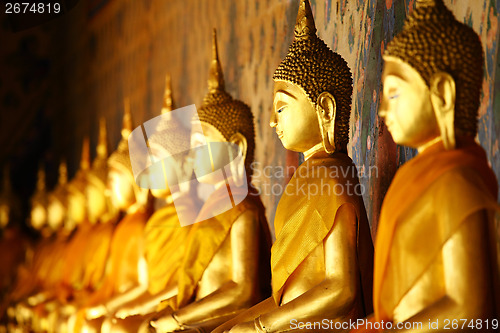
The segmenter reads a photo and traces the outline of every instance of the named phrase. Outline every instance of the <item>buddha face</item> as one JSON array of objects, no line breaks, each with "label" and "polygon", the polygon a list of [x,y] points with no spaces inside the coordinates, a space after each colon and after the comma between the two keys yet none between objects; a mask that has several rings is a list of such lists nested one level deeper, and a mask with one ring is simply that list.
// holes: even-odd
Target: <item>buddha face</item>
[{"label": "buddha face", "polygon": [[108,178],[108,186],[110,193],[111,202],[114,207],[120,210],[125,210],[136,202],[134,188],[131,182],[131,177],[125,174],[125,172],[114,167],[109,169]]},{"label": "buddha face", "polygon": [[[202,183],[215,184],[224,181],[223,174],[217,171],[227,166],[232,160],[230,155],[235,156],[238,154],[238,146],[236,143],[228,142],[220,132],[213,126],[205,122],[201,122],[201,128],[202,132],[196,130],[192,133],[191,140],[191,146],[195,147],[195,152],[193,168],[198,181]],[[200,126],[193,126],[199,130]]]},{"label": "buddha face", "polygon": [[151,189],[151,194],[156,198],[167,199],[171,194],[169,187],[169,183],[173,184],[177,184],[179,179],[178,174],[180,167],[177,162],[171,155],[169,152],[162,148],[157,148],[153,145],[151,148],[153,156],[169,156],[151,166],[147,174],[149,185]]},{"label": "buddha face", "polygon": [[107,210],[106,203],[105,188],[103,183],[101,186],[93,182],[89,182],[86,189],[87,209],[89,221],[92,223],[96,223],[99,219],[101,217],[105,214]]},{"label": "buddha face", "polygon": [[0,228],[5,228],[8,224],[9,223],[10,209],[9,205],[6,203],[0,203]]},{"label": "buddha face", "polygon": [[37,203],[35,203],[32,208],[31,210],[30,219],[30,223],[32,227],[36,230],[40,230],[45,224],[47,219],[47,212],[45,208],[41,205]]},{"label": "buddha face", "polygon": [[72,222],[75,225],[81,223],[85,219],[86,213],[86,204],[85,197],[82,193],[75,191],[70,191],[68,197],[68,220]]},{"label": "buddha face", "polygon": [[270,122],[270,126],[276,129],[279,138],[286,149],[298,152],[305,152],[318,144],[322,142],[322,138],[317,115],[314,106],[300,87],[284,81],[277,80],[274,84],[274,98],[273,109]]},{"label": "buddha face", "polygon": [[384,70],[382,79],[383,85],[383,92],[382,99],[379,111],[379,115],[383,118],[395,142],[401,145],[417,148],[422,146],[440,135],[439,129],[431,101],[430,91],[423,79],[418,72],[409,65],[396,57],[385,56]]},{"label": "buddha face", "polygon": [[49,198],[48,211],[48,223],[49,227],[53,230],[58,230],[63,224],[65,217],[65,209],[63,205],[60,201],[55,198],[51,198],[50,200]]}]

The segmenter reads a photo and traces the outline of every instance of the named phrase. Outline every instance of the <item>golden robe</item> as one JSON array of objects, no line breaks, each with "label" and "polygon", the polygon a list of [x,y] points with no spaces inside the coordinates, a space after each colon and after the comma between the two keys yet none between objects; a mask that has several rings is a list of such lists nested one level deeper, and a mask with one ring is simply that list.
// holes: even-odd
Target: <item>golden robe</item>
[{"label": "golden robe", "polygon": [[71,239],[73,234],[66,234],[64,230],[60,230],[55,237],[44,255],[45,257],[40,268],[40,284],[44,291],[48,291],[52,293],[56,291],[58,285],[62,279],[63,275],[63,269],[67,253],[67,247]]},{"label": "golden robe", "polygon": [[[334,222],[337,210],[344,204],[350,204],[355,208],[357,219],[357,251],[356,255],[360,264],[361,298],[365,313],[371,311],[371,295],[373,248],[370,232],[362,197],[356,194],[360,189],[357,170],[351,159],[346,154],[336,153],[326,158],[318,158],[312,157],[300,165],[287,185],[278,205],[275,218],[276,241],[271,250],[271,263],[273,296],[276,303],[280,304],[283,291],[287,286],[287,282],[291,275],[298,270],[312,252],[324,253],[323,248],[326,237],[335,226]],[[324,258],[317,258],[318,265],[324,264]]]},{"label": "golden robe", "polygon": [[[84,324],[87,309],[96,306],[100,305],[108,301],[113,297],[139,284],[138,262],[144,254],[143,233],[146,222],[149,216],[149,212],[142,210],[137,210],[136,212],[126,215],[118,224],[115,228],[111,242],[107,266],[104,277],[98,289],[94,292],[88,295],[80,305],[81,306],[76,315],[76,321],[74,327],[74,332],[79,332]],[[98,256],[96,268],[102,269],[103,258]],[[100,251],[98,255],[104,255],[107,251]],[[105,236],[106,232],[101,235]]]},{"label": "golden robe", "polygon": [[[148,216],[146,212],[140,210],[125,216],[117,225],[110,244],[109,261],[109,270],[106,274],[103,283],[96,292],[92,294],[86,306],[93,306],[104,303],[117,294],[121,293],[138,284],[138,263],[144,252],[144,246],[142,237],[144,229]],[[101,258],[95,258],[100,261]]]},{"label": "golden robe", "polygon": [[[269,279],[269,249],[271,245],[271,240],[264,208],[257,193],[250,191],[243,201],[225,212],[193,225],[189,234],[178,283],[178,294],[176,303],[170,302],[169,304],[173,309],[178,309],[192,302],[196,297],[196,291],[198,283],[221,245],[230,234],[231,228],[240,215],[249,210],[258,212],[260,229],[258,243],[259,241],[259,281],[255,282],[260,286],[263,295],[265,295]],[[208,212],[218,211],[222,201],[227,202],[227,188],[223,187],[212,193],[197,216],[207,216]],[[232,195],[235,197],[243,195],[234,191],[242,191],[242,189],[233,189]]]},{"label": "golden robe", "polygon": [[50,236],[46,238],[42,238],[35,246],[33,250],[33,257],[30,262],[25,263],[26,265],[21,266],[18,271],[16,284],[10,295],[10,300],[13,302],[17,302],[34,293],[40,286],[43,279],[41,272],[41,269],[45,261],[49,258],[48,251],[53,240]]},{"label": "golden robe", "polygon": [[75,233],[65,248],[65,254],[62,269],[62,277],[55,289],[59,302],[66,303],[71,296],[72,298],[73,291],[79,289],[81,285],[81,281],[83,277],[83,270],[86,264],[84,254],[87,246],[87,242],[91,234],[92,226],[88,221],[83,221],[78,227]]},{"label": "golden robe", "polygon": [[83,261],[85,265],[83,273],[81,289],[84,293],[94,291],[98,289],[104,277],[110,251],[111,243],[116,224],[111,221],[99,223],[92,227],[91,232],[87,241],[86,249],[83,255],[84,257]]},{"label": "golden robe", "polygon": [[[406,320],[397,313],[416,314],[437,301],[441,296],[442,272],[439,268],[443,259],[441,253],[446,242],[466,223],[469,216],[481,211],[493,211],[497,209],[496,200],[498,191],[496,178],[488,163],[484,150],[472,139],[457,139],[457,149],[445,150],[442,143],[435,144],[401,167],[396,174],[383,202],[376,242],[374,280],[374,317],[371,322],[388,322]],[[496,262],[496,252],[492,244],[492,271],[490,284],[491,292],[498,301],[498,269]],[[400,304],[404,297],[408,296],[414,288],[420,290],[418,294],[411,294],[412,304]],[[420,286],[426,278],[434,282],[423,291]],[[374,331],[367,328],[357,330],[369,332]]]},{"label": "golden robe", "polygon": [[178,201],[177,206],[172,203],[168,204],[155,212],[148,222],[145,229],[145,256],[148,268],[148,290],[150,294],[154,295],[177,283],[177,279],[186,246],[186,242],[191,226],[181,226],[177,214],[177,209],[182,209],[191,210],[195,215],[196,211],[190,201],[181,207]]}]

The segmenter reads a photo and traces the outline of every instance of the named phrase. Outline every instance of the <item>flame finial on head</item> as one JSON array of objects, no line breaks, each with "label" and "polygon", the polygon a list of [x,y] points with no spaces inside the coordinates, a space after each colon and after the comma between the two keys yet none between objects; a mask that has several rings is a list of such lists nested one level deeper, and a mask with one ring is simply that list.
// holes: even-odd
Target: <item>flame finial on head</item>
[{"label": "flame finial on head", "polygon": [[107,138],[106,121],[104,117],[101,117],[99,121],[99,133],[98,142],[96,150],[97,154],[97,158],[107,158],[108,153],[107,142]]},{"label": "flame finial on head", "polygon": [[44,191],[46,187],[46,175],[43,163],[41,162],[40,161],[37,173],[37,187],[36,185],[37,191]]},{"label": "flame finial on head", "polygon": [[130,101],[128,97],[124,101],[124,105],[123,126],[121,132],[122,138],[118,144],[117,149],[112,153],[108,159],[108,165],[112,167],[125,169],[127,173],[133,174],[131,165],[130,161],[128,139],[132,131],[132,118],[131,114]]},{"label": "flame finial on head", "polygon": [[304,38],[308,38],[312,36],[316,36],[316,29],[314,20],[309,0],[301,0],[297,17],[296,22],[294,33],[296,38],[300,39]]},{"label": "flame finial on head", "polygon": [[130,100],[127,96],[124,101],[124,108],[123,123],[121,133],[123,138],[128,139],[128,137],[132,131],[132,119],[130,105]]},{"label": "flame finial on head", "polygon": [[66,185],[67,183],[67,165],[65,160],[63,159],[62,159],[59,165],[59,170],[58,185]]},{"label": "flame finial on head", "polygon": [[171,76],[167,74],[166,77],[165,82],[165,86],[163,102],[163,107],[161,113],[163,115],[171,111],[172,111],[173,106],[172,89],[171,80]]},{"label": "flame finial on head", "polygon": [[225,85],[224,80],[222,69],[219,59],[218,53],[217,38],[216,29],[214,29],[213,32],[212,56],[212,60],[210,68],[208,83],[209,88],[209,92],[213,92],[223,90],[225,89]]},{"label": "flame finial on head", "polygon": [[89,169],[90,167],[90,148],[89,137],[85,136],[83,140],[80,164],[80,169],[85,171]]}]

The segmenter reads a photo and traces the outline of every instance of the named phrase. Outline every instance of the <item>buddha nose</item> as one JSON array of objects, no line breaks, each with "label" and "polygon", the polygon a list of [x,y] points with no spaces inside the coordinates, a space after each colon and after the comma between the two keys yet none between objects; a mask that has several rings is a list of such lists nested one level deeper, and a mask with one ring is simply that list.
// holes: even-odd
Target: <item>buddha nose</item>
[{"label": "buddha nose", "polygon": [[273,111],[271,113],[270,123],[270,127],[274,128],[275,127],[277,126],[277,119],[276,114],[273,109]]},{"label": "buddha nose", "polygon": [[388,104],[384,97],[382,97],[380,103],[378,111],[378,116],[384,119],[385,119],[386,116],[388,111]]}]

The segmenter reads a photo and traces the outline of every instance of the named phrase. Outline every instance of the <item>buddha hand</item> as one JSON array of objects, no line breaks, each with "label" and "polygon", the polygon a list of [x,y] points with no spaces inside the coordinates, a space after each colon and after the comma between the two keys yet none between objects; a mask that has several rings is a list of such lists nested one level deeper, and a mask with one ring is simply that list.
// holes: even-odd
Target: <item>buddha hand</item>
[{"label": "buddha hand", "polygon": [[115,317],[120,319],[124,319],[128,317],[138,315],[142,315],[146,313],[142,313],[141,308],[137,307],[124,307],[122,308],[116,312]]},{"label": "buddha hand", "polygon": [[172,332],[184,329],[179,324],[172,314],[167,315],[155,320],[152,320],[150,323],[151,326],[156,329],[157,332]]},{"label": "buddha hand", "polygon": [[257,330],[255,325],[254,322],[246,322],[233,326],[229,332],[230,333],[259,333],[259,331]]},{"label": "buddha hand", "polygon": [[87,320],[91,320],[102,317],[103,316],[108,312],[105,306],[103,305],[99,305],[88,309],[86,312],[86,318]]}]

